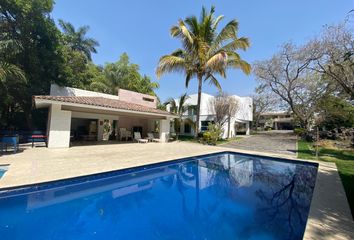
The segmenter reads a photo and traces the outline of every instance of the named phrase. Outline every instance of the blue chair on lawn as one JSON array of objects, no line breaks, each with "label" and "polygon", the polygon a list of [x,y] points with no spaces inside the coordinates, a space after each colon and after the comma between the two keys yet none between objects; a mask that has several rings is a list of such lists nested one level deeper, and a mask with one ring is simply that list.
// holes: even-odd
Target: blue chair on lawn
[{"label": "blue chair on lawn", "polygon": [[7,153],[7,149],[8,145],[12,145],[14,150],[14,153],[16,153],[18,149],[19,137],[20,136],[5,136],[1,137],[1,152],[3,152],[5,146],[5,150]]}]

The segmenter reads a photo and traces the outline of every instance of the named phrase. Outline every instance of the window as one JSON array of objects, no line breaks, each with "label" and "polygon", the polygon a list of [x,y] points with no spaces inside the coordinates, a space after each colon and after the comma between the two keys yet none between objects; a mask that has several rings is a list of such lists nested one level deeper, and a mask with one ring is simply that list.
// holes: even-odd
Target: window
[{"label": "window", "polygon": [[143,100],[146,101],[150,102],[154,102],[154,99],[145,97],[143,97]]},{"label": "window", "polygon": [[188,114],[189,116],[194,115],[196,115],[196,106],[194,105],[190,106],[188,108]]},{"label": "window", "polygon": [[208,127],[209,123],[214,124],[214,122],[212,121],[201,121],[201,131],[207,131],[208,129]]}]

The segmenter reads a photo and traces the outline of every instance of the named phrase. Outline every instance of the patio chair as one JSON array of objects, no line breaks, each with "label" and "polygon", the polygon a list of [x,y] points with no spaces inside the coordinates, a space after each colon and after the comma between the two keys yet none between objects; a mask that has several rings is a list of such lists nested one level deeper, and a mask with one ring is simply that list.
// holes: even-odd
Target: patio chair
[{"label": "patio chair", "polygon": [[139,143],[148,143],[148,139],[142,139],[141,136],[140,132],[134,132],[134,140],[138,142]]},{"label": "patio chair", "polygon": [[150,141],[155,142],[160,142],[160,139],[159,138],[155,138],[153,134],[154,133],[147,133],[148,137],[146,138]]},{"label": "patio chair", "polygon": [[124,138],[127,142],[129,138],[132,138],[131,134],[130,130],[129,132],[126,128],[120,128],[119,131],[120,131],[119,134],[119,138],[121,142],[123,138]]}]

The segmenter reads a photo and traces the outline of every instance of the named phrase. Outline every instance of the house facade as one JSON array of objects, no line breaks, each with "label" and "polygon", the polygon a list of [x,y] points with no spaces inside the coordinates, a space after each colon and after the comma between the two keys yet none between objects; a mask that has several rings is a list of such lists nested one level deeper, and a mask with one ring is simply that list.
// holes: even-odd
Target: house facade
[{"label": "house facade", "polygon": [[287,111],[280,111],[276,112],[267,112],[260,114],[259,127],[262,129],[270,128],[274,130],[290,130],[294,129],[294,121],[292,113]]},{"label": "house facade", "polygon": [[117,95],[106,94],[74,88],[51,85],[50,95],[33,96],[34,104],[36,108],[48,108],[48,121],[47,126],[48,148],[62,148],[69,147],[73,141],[90,141],[117,140],[132,140],[134,132],[140,132],[142,138],[147,137],[147,133],[152,133],[163,142],[168,141],[170,130],[170,122],[175,116],[169,112],[157,109],[157,97],[121,89],[120,88]]},{"label": "house facade", "polygon": [[[253,111],[252,113],[253,103],[252,98],[248,97],[242,97],[235,95],[230,96],[235,98],[238,103],[238,109],[235,115],[231,118],[230,131],[230,137],[234,137],[238,134],[243,134],[250,135],[250,123],[253,118]],[[202,93],[201,96],[200,117],[199,124],[199,131],[201,132],[206,131],[209,123],[213,123],[215,119],[215,115],[214,110],[212,106],[212,101],[215,97],[213,95]],[[198,97],[198,94],[193,94],[188,97],[185,103],[188,109],[183,115],[184,120],[190,119],[192,121],[184,121],[181,126],[179,134],[184,135],[194,135],[195,129],[189,122],[196,122],[196,109]],[[228,124],[223,125],[223,133],[222,137],[226,138],[228,134]],[[170,131],[174,132],[173,125],[171,125],[171,129]],[[174,100],[178,103],[179,99]],[[168,111],[169,110],[169,106],[167,106]]]}]

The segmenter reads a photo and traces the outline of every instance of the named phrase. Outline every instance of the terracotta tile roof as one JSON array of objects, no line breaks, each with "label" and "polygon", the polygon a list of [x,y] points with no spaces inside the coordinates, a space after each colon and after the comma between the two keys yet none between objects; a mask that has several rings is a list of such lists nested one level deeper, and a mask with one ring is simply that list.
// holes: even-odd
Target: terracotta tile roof
[{"label": "terracotta tile roof", "polygon": [[109,108],[116,109],[128,110],[140,112],[144,112],[168,115],[174,116],[175,115],[166,111],[158,109],[152,108],[137,104],[118,100],[110,99],[102,97],[77,96],[58,96],[42,95],[37,96],[33,96],[34,100],[40,99],[56,101],[68,103],[81,104],[93,106]]}]

